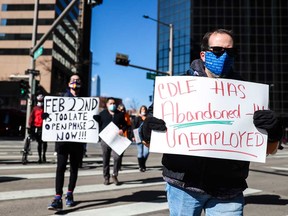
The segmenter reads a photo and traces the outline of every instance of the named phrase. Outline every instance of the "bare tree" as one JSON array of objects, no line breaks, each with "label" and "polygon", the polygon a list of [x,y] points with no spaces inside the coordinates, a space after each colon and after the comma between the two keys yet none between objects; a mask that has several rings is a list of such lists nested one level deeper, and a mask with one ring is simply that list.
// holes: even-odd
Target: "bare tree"
[{"label": "bare tree", "polygon": [[139,102],[135,99],[134,98],[128,102],[129,109],[134,110],[132,111],[137,111],[139,107]]}]

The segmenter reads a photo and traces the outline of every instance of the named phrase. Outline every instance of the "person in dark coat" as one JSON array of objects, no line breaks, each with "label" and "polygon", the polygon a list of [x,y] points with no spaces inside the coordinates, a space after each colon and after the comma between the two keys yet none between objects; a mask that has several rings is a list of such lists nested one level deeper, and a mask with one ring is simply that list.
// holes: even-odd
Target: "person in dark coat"
[{"label": "person in dark coat", "polygon": [[[75,205],[73,193],[74,189],[75,189],[78,176],[78,172],[79,164],[81,164],[83,157],[83,143],[73,142],[55,142],[55,149],[57,153],[57,163],[55,184],[56,194],[52,202],[48,207],[49,210],[55,210],[57,211],[62,209],[63,207],[62,201],[63,189],[65,174],[66,167],[68,162],[69,157],[70,169],[70,175],[69,179],[68,190],[65,199],[67,207],[71,207]],[[80,76],[77,74],[73,74],[70,78],[67,91],[63,96],[66,97],[78,97],[80,93],[81,83]]]},{"label": "person in dark coat", "polygon": [[[199,216],[204,209],[206,215],[218,215],[243,216],[244,200],[243,191],[247,188],[247,184],[246,180],[249,173],[249,162],[245,161],[213,158],[170,154],[163,154],[162,160],[163,168],[163,177],[166,182],[166,189],[170,215],[173,216],[178,215],[184,216],[188,215]],[[201,48],[200,59],[193,61],[186,75],[197,76],[202,76],[214,79],[217,78],[224,78],[242,80],[241,75],[233,71],[233,64],[236,53],[233,35],[231,31],[224,29],[219,29],[206,33],[203,38]],[[268,134],[268,139],[267,154],[274,152],[277,148],[282,135],[282,131],[280,122],[274,112],[270,110],[259,110],[254,113],[254,125],[258,128],[267,130]],[[151,130],[159,130],[165,131],[165,123],[163,120],[148,116],[144,122],[141,133],[145,143],[150,142]],[[153,111],[153,105],[148,110]]]},{"label": "person in dark coat", "polygon": [[[127,124],[125,120],[125,116],[123,112],[117,110],[116,102],[114,98],[111,97],[107,99],[106,104],[106,109],[100,112],[97,122],[99,123],[99,132],[100,132],[111,122],[113,122],[119,129],[119,135],[125,136],[124,135],[124,133],[127,129]],[[113,166],[113,168],[112,179],[115,185],[119,185],[118,177],[118,173],[120,169],[121,163],[121,156],[111,149],[111,148],[105,141],[101,139],[100,142],[102,150],[103,162],[103,167],[104,185],[109,185],[110,183],[110,163],[111,153],[114,161]]]}]

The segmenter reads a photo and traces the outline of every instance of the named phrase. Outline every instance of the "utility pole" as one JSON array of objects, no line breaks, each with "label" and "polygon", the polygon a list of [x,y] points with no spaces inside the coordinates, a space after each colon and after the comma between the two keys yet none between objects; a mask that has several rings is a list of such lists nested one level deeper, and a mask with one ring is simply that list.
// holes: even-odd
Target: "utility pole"
[{"label": "utility pole", "polygon": [[[29,119],[32,107],[32,96],[34,95],[35,87],[34,73],[29,73],[29,82],[30,90],[28,93],[27,103],[26,114],[26,124],[25,137],[29,136],[28,135],[28,129],[27,129],[29,126]],[[36,44],[38,28],[38,16],[39,12],[38,8],[39,4],[39,0],[35,0],[34,9],[33,25],[32,40],[32,49]],[[35,70],[35,61],[34,56],[31,56],[31,67],[30,65],[31,71],[33,71]]]},{"label": "utility pole", "polygon": [[[31,61],[31,70],[27,70],[32,72],[29,73],[29,81],[30,89],[29,96],[27,99],[26,121],[26,127],[30,126],[29,125],[29,119],[32,107],[32,94],[34,94],[35,88],[35,82],[34,78],[35,74],[35,63],[34,54],[46,40],[52,32],[57,26],[64,18],[66,15],[71,9],[78,1],[79,0],[72,0],[62,13],[58,17],[53,23],[49,30],[42,36],[38,43],[36,43],[37,39],[38,18],[39,8],[38,10],[39,4],[39,0],[35,0],[34,9],[33,27],[32,38],[32,47],[30,51]],[[28,134],[28,130],[26,128],[25,138]]]}]

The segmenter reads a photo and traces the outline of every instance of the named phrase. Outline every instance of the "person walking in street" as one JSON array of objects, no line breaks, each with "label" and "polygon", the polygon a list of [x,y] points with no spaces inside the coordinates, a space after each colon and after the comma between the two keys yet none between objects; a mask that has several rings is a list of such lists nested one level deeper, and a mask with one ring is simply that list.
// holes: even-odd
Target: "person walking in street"
[{"label": "person walking in street", "polygon": [[[144,145],[142,142],[138,142],[137,144],[136,142],[137,150],[137,156],[139,168],[140,173],[141,172],[145,172],[146,170],[146,162],[148,158],[149,154],[149,147]],[[147,107],[144,105],[142,105],[139,110],[139,116],[135,117],[133,125],[133,128],[136,129],[140,127],[143,123],[146,118],[148,111],[147,112]],[[135,141],[135,139],[133,136],[133,141]]]},{"label": "person walking in street", "polygon": [[[169,210],[171,216],[181,215],[182,216],[200,216],[203,210],[207,216],[225,215],[234,216],[243,216],[244,200],[243,192],[247,187],[246,179],[249,173],[249,161],[212,158],[172,154],[163,154],[162,160],[163,168],[163,177],[166,182],[166,188]],[[232,68],[236,53],[234,41],[234,37],[231,31],[224,29],[218,29],[207,33],[203,37],[201,48],[200,59],[193,61],[190,69],[186,75],[207,77],[212,79],[223,78],[243,80],[239,73],[234,72]],[[282,135],[282,126],[275,113],[271,110],[259,110],[254,113],[253,122],[256,127],[266,130],[268,134],[267,154],[273,153],[277,148]],[[143,124],[141,133],[145,142],[149,142],[151,133],[151,130],[165,131],[165,121],[152,117],[147,117]],[[148,110],[153,110],[152,106]]]},{"label": "person walking in street", "polygon": [[[111,97],[108,97],[106,103],[106,109],[100,112],[99,117],[96,121],[99,123],[99,133],[111,122],[113,122],[119,129],[119,135],[123,135],[127,128],[127,122],[126,124],[124,113],[117,110],[115,99]],[[119,185],[120,184],[118,180],[118,174],[120,167],[121,157],[114,151],[111,148],[105,141],[101,139],[100,142],[102,150],[103,163],[103,167],[104,185],[109,185],[110,183],[110,163],[111,153],[114,161],[113,166],[113,168],[112,179],[115,185]]]},{"label": "person walking in street", "polygon": [[44,103],[44,98],[43,94],[39,94],[36,98],[37,99],[37,103],[36,106],[34,106],[31,112],[29,119],[29,130],[32,135],[36,140],[38,144],[37,148],[38,154],[39,160],[38,158],[38,163],[46,163],[46,159],[47,143],[42,140],[42,126],[43,122],[42,115],[44,112],[44,107],[43,109]]},{"label": "person walking in street", "polygon": [[[49,210],[61,210],[63,207],[62,200],[64,180],[65,178],[65,172],[68,161],[69,157],[70,169],[70,174],[68,188],[65,199],[67,207],[71,207],[75,205],[73,193],[74,189],[75,189],[78,176],[78,167],[82,160],[83,156],[83,143],[73,142],[56,142],[55,150],[57,151],[57,163],[55,184],[56,194],[52,202],[48,207]],[[77,74],[73,74],[70,78],[67,91],[63,96],[66,97],[75,97],[79,96],[80,92],[81,84],[80,76]]]},{"label": "person walking in street", "polygon": [[[119,111],[124,113],[124,116],[127,128],[126,129],[123,134],[123,136],[130,140],[131,138],[131,126],[132,128],[130,116],[126,109],[126,108],[124,104],[119,104],[117,108]],[[120,156],[120,161],[119,170],[121,170],[122,164],[122,160],[124,155],[124,151]]]}]

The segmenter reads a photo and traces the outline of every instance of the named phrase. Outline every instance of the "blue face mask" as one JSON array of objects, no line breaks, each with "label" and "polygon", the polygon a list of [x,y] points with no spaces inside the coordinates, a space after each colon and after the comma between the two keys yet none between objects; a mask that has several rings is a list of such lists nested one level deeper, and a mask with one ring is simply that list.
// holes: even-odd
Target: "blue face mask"
[{"label": "blue face mask", "polygon": [[116,109],[116,105],[114,104],[110,104],[108,108],[110,111],[114,112]]},{"label": "blue face mask", "polygon": [[217,76],[215,77],[220,77],[228,73],[231,69],[234,63],[234,58],[230,56],[225,52],[220,56],[216,55],[212,52],[207,51],[206,53],[205,51],[205,67],[215,75]]}]

